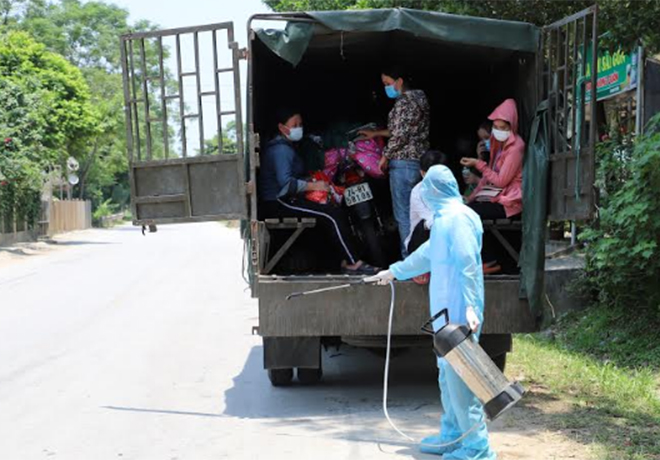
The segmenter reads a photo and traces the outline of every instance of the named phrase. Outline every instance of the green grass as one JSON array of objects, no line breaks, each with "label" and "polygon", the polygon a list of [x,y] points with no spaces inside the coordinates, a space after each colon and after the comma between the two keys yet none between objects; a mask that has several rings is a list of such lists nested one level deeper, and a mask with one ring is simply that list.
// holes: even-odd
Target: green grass
[{"label": "green grass", "polygon": [[601,308],[596,308],[565,318],[556,327],[553,340],[537,335],[516,336],[508,373],[531,389],[525,404],[543,403],[543,398],[561,402],[561,410],[538,414],[550,428],[570,433],[584,443],[595,446],[598,460],[641,460],[660,459],[660,335],[656,327],[641,319],[618,314]]}]

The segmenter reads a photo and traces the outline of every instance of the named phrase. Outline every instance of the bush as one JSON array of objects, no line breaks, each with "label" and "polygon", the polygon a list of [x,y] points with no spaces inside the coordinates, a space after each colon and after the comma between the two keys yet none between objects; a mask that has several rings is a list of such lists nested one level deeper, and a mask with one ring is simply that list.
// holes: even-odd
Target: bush
[{"label": "bush", "polygon": [[[645,309],[660,317],[660,227],[660,128],[660,114],[652,120],[646,133],[634,143],[619,142],[620,147],[610,150],[611,162],[609,171],[607,164],[601,163],[600,186],[605,193],[599,212],[599,221],[580,236],[587,242],[587,281],[602,304],[629,309]],[[603,146],[612,148],[615,143]],[[603,169],[607,170],[612,174],[605,174]]]},{"label": "bush", "polygon": [[102,218],[110,216],[116,212],[116,205],[112,204],[111,200],[109,199],[100,204],[94,211],[92,216],[94,225],[99,226]]}]

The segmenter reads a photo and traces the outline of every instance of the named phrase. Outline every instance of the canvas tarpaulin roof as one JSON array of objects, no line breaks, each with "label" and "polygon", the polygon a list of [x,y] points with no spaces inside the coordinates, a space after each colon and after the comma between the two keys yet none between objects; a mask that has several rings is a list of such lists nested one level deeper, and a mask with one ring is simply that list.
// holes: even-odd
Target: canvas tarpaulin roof
[{"label": "canvas tarpaulin roof", "polygon": [[398,31],[407,32],[415,36],[455,44],[460,44],[534,53],[538,50],[539,28],[529,23],[496,20],[408,9],[375,9],[371,10],[358,10],[311,12],[305,13],[307,17],[313,19],[321,26],[321,30],[309,22],[297,22],[293,16],[284,30],[260,29],[256,31],[258,38],[276,54],[296,66],[300,62],[315,32],[352,32],[387,32]]}]

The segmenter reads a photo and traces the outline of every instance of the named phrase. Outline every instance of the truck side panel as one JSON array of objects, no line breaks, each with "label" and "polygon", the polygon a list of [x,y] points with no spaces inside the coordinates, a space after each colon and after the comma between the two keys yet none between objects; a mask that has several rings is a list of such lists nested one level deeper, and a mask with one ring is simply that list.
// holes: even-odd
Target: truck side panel
[{"label": "truck side panel", "polygon": [[[287,295],[297,291],[303,291],[341,284],[340,280],[329,280],[319,277],[315,279],[291,279],[262,277],[259,282],[259,302],[260,334],[265,337],[340,336],[386,335],[390,301],[390,289],[376,286],[361,285],[342,290],[328,292],[314,297],[303,297],[286,300]],[[519,280],[515,277],[500,277],[485,280],[486,301],[484,334],[502,334],[535,332],[537,323],[530,313],[526,300],[518,298]],[[395,335],[421,335],[420,327],[429,317],[428,287],[417,285],[411,282],[400,282],[396,285],[396,301],[393,331]]]}]

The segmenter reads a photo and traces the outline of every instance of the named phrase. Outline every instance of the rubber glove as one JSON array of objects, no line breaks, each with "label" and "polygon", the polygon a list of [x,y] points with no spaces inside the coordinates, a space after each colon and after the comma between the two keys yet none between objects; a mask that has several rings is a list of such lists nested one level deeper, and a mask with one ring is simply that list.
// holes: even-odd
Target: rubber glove
[{"label": "rubber glove", "polygon": [[473,333],[476,333],[481,323],[473,307],[472,306],[468,306],[466,312],[466,317],[469,328],[471,329]]},{"label": "rubber glove", "polygon": [[395,279],[393,273],[389,270],[382,270],[378,274],[368,277],[364,278],[364,283],[371,283],[379,285],[386,285]]}]

